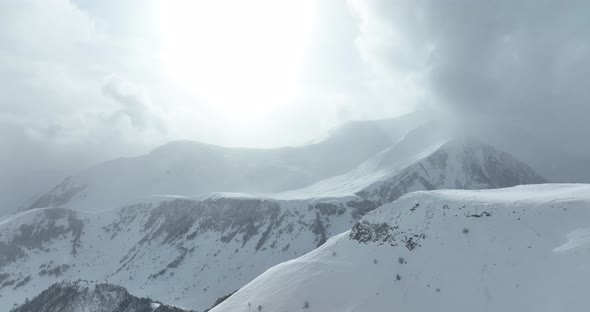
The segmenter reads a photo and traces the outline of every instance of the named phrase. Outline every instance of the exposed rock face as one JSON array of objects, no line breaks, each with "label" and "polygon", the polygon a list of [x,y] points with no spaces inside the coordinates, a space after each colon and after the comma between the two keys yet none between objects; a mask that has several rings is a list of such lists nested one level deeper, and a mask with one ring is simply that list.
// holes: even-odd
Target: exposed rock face
[{"label": "exposed rock face", "polygon": [[45,245],[57,240],[61,240],[67,237],[71,239],[69,243],[71,256],[77,254],[84,225],[83,221],[77,218],[76,212],[66,209],[59,208],[41,210],[33,215],[33,222],[21,224],[9,231],[0,231],[0,270],[13,262],[25,259],[28,257],[26,250],[42,250]]},{"label": "exposed rock face", "polygon": [[147,298],[139,298],[132,295],[124,288],[119,286],[108,284],[98,284],[79,281],[77,282],[65,282],[54,284],[30,301],[10,311],[13,312],[85,312],[89,311],[94,312],[189,312],[185,310],[175,307],[165,305]]}]

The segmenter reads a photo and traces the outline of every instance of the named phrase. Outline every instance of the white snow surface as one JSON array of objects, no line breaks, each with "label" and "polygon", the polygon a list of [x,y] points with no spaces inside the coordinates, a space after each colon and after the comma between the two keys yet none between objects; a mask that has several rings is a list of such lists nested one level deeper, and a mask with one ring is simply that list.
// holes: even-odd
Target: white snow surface
[{"label": "white snow surface", "polygon": [[293,311],[349,312],[386,311],[552,311],[589,311],[588,284],[590,280],[590,184],[543,184],[482,191],[447,190],[411,193],[366,215],[353,229],[331,238],[326,244],[305,255],[273,267],[241,289],[214,309],[213,312],[240,311]]},{"label": "white snow surface", "polygon": [[[309,198],[350,196],[373,184],[401,173],[409,166],[416,165],[416,169],[422,170],[422,161],[438,149],[453,141],[471,139],[509,153],[530,166],[542,176],[553,182],[553,176],[562,181],[583,181],[583,165],[560,151],[550,147],[541,147],[524,134],[514,129],[495,131],[460,131],[447,123],[430,119],[421,114],[412,114],[395,118],[379,120],[350,122],[334,130],[326,137],[304,146],[266,149],[228,148],[188,141],[173,142],[160,147],[148,154],[137,157],[116,159],[103,163],[71,176],[43,195],[23,206],[28,208],[62,207],[87,211],[98,211],[111,209],[137,201],[150,196],[204,196],[218,192],[239,194],[251,197],[267,197],[279,199],[305,199]],[[452,182],[444,187],[453,187]]]},{"label": "white snow surface", "polygon": [[[358,183],[346,192],[303,192],[305,198],[275,196],[261,197],[246,193],[219,192],[195,197],[172,195],[151,196],[129,202],[125,207],[92,212],[66,208],[37,208],[0,221],[0,306],[22,303],[26,297],[32,297],[57,281],[82,279],[110,283],[125,287],[131,293],[187,308],[201,310],[210,306],[217,299],[238,289],[272,266],[305,254],[325,242],[327,238],[350,229],[361,216],[385,202],[389,202],[408,192],[433,188],[466,188],[477,189],[544,181],[524,164],[488,146],[469,140],[447,140],[443,137],[422,135],[416,132],[402,139],[395,146],[360,166],[358,180],[370,175],[369,184]],[[335,190],[345,189],[337,178],[328,184]]]},{"label": "white snow surface", "polygon": [[325,196],[350,196],[368,186],[393,175],[429,156],[433,154],[445,144],[454,140],[443,131],[431,131],[431,126],[426,126],[410,131],[397,142],[364,161],[349,172],[323,180],[306,187],[294,190],[273,194],[272,196],[276,198],[289,199],[298,199]]},{"label": "white snow surface", "polygon": [[98,211],[110,209],[153,195],[203,196],[215,192],[225,192],[255,194],[259,196],[273,196],[269,194],[301,188],[322,180],[348,172],[364,161],[392,145],[418,125],[417,113],[397,118],[347,123],[335,129],[325,138],[304,146],[276,148],[229,148],[189,141],[175,141],[157,148],[148,154],[130,158],[120,158],[102,163],[67,178],[45,194],[26,204],[25,208],[63,207],[88,211]]},{"label": "white snow surface", "polygon": [[63,208],[40,208],[27,211],[0,223],[0,307],[11,307],[37,295],[55,282],[81,279],[120,285],[136,296],[147,297],[184,308],[202,310],[211,306],[216,299],[238,289],[275,264],[300,256],[321,244],[328,238],[351,227],[355,221],[355,208],[348,203],[365,202],[357,197],[329,198],[285,201],[215,194],[210,196],[194,199],[172,196],[153,197],[146,201],[116,209],[94,212],[77,211]]},{"label": "white snow surface", "polygon": [[[145,156],[108,162],[67,179],[32,205],[32,210],[0,219],[0,307],[21,303],[58,281],[83,279],[120,285],[134,294],[187,308],[201,310],[210,306],[216,299],[240,288],[272,266],[305,254],[325,242],[327,238],[347,230],[365,213],[406,193],[419,190],[449,188],[483,189],[545,181],[527,166],[509,155],[472,139],[458,139],[444,131],[437,124],[421,122],[412,130],[406,119],[350,123],[319,142],[305,147],[268,150],[228,149],[189,142],[177,142],[160,148]],[[580,227],[577,232],[572,232],[561,251],[585,243],[587,227]]]}]

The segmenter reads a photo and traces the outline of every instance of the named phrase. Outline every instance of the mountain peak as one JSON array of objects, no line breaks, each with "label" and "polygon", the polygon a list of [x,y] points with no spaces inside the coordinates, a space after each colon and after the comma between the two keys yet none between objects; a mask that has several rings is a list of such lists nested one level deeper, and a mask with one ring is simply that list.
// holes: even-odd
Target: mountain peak
[{"label": "mountain peak", "polygon": [[391,202],[403,195],[410,192],[420,190],[449,189],[482,189],[508,187],[518,185],[543,183],[548,182],[527,165],[507,153],[499,151],[491,146],[470,138],[461,138],[447,141],[430,154],[425,155],[417,159],[410,165],[399,170],[394,170],[384,177],[361,190],[357,194],[364,198],[380,204]]}]

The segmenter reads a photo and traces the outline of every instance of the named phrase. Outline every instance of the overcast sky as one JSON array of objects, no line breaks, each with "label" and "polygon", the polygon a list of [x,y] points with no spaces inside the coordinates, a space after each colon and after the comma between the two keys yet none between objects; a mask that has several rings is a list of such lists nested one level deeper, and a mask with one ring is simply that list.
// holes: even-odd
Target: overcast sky
[{"label": "overcast sky", "polygon": [[230,146],[272,146],[302,144],[345,120],[391,117],[425,106],[465,117],[482,115],[518,123],[550,141],[587,153],[588,114],[590,110],[590,18],[590,1],[524,1],[354,0],[248,0],[170,1],[128,0],[0,0],[0,193],[5,201],[26,189],[34,192],[79,169],[113,157],[139,154],[170,140],[189,139]]}]

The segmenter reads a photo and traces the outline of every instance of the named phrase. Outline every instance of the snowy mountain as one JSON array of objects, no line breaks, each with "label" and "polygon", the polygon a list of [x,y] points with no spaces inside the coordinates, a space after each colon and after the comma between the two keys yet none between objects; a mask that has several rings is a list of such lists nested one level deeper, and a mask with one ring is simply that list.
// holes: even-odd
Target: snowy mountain
[{"label": "snowy mountain", "polygon": [[65,282],[55,284],[30,301],[10,311],[13,312],[79,312],[83,311],[102,312],[187,312],[189,311],[174,307],[165,305],[147,298],[139,298],[132,295],[125,289],[119,286],[107,284],[91,283],[83,281]]},{"label": "snowy mountain", "polygon": [[590,274],[590,184],[545,184],[484,191],[447,190],[410,193],[368,214],[350,230],[334,237],[317,249],[301,257],[275,266],[239,290],[212,311],[216,312],[235,311],[386,311],[390,310],[413,311],[588,311],[587,285]]},{"label": "snowy mountain", "polygon": [[429,137],[409,135],[401,141],[364,162],[345,174],[327,179],[301,189],[275,194],[278,198],[305,198],[317,196],[345,196],[356,195],[372,202],[377,206],[394,201],[405,193],[420,190],[449,189],[481,189],[507,187],[523,184],[534,184],[548,182],[527,165],[507,153],[499,151],[490,146],[471,139],[449,139],[437,136]]},{"label": "snowy mountain", "polygon": [[518,185],[543,183],[548,182],[535,173],[532,169],[509,154],[495,150],[493,147],[475,141],[453,140],[445,144],[433,153],[415,162],[406,168],[398,170],[384,178],[366,187],[356,194],[374,203],[378,206],[392,202],[404,194],[418,190],[455,189],[479,189],[500,188]]},{"label": "snowy mountain", "polygon": [[[590,155],[578,155],[572,154],[569,150],[550,144],[527,130],[507,122],[501,123],[497,120],[467,119],[462,121],[462,125],[455,129],[455,133],[459,132],[468,133],[479,140],[509,153],[527,164],[544,177],[553,182],[564,182],[568,183],[577,182],[590,183],[590,166],[585,165],[590,161]],[[570,142],[570,139],[564,138],[564,142]],[[583,146],[586,143],[578,143]]]},{"label": "snowy mountain", "polygon": [[117,159],[103,163],[69,177],[44,194],[24,204],[22,210],[51,207],[62,207],[88,211],[97,211],[115,208],[153,195],[204,196],[216,192],[243,193],[262,197],[306,199],[310,196],[319,197],[349,196],[392,173],[410,165],[417,159],[430,154],[441,146],[453,140],[470,140],[480,142],[506,152],[525,163],[542,176],[553,182],[567,181],[590,182],[590,169],[586,170],[587,157],[570,155],[565,151],[542,142],[525,130],[513,125],[501,125],[480,120],[474,120],[469,123],[458,124],[442,120],[434,120],[423,112],[381,120],[349,122],[304,146],[266,149],[228,148],[188,141],[178,141],[157,148],[149,154],[137,157]]},{"label": "snowy mountain", "polygon": [[338,190],[338,196],[317,196],[306,188],[290,194],[283,193],[270,197],[222,193],[192,198],[177,196],[152,196],[123,207],[95,212],[87,212],[65,208],[39,208],[30,210],[0,222],[0,306],[11,306],[37,294],[57,281],[82,279],[102,281],[126,287],[131,293],[180,306],[200,310],[210,306],[219,298],[235,291],[272,266],[304,254],[325,243],[328,238],[350,229],[361,217],[381,204],[396,199],[405,192],[437,188],[491,188],[544,181],[527,166],[508,155],[483,144],[470,140],[445,140],[436,136],[419,144],[410,135],[343,176],[351,178],[353,188],[342,183],[343,177],[325,180],[322,185],[329,189]]},{"label": "snowy mountain", "polygon": [[156,195],[171,195],[188,196],[207,195],[213,192],[233,192],[257,194],[266,194],[300,188],[324,179],[347,172],[368,158],[398,141],[409,131],[427,120],[421,118],[419,114],[411,114],[402,117],[371,121],[349,122],[335,129],[323,138],[304,146],[267,149],[241,148],[229,148],[187,141],[173,142],[155,149],[149,154],[133,158],[122,158],[109,161],[67,178],[45,194],[26,204],[25,209],[53,207],[65,207],[88,211],[98,211],[113,208],[144,197]]},{"label": "snowy mountain", "polygon": [[217,195],[200,199],[176,198],[153,198],[151,202],[137,204],[117,209],[93,213],[60,208],[32,209],[0,224],[0,306],[11,306],[37,294],[57,281],[84,279],[111,283],[125,287],[132,293],[180,306],[201,310],[212,305],[215,300],[236,290],[273,265],[301,255],[324,243],[328,238],[349,228],[365,213],[375,208],[374,204],[356,197],[333,199],[319,199],[282,201],[270,199],[246,198]]}]

